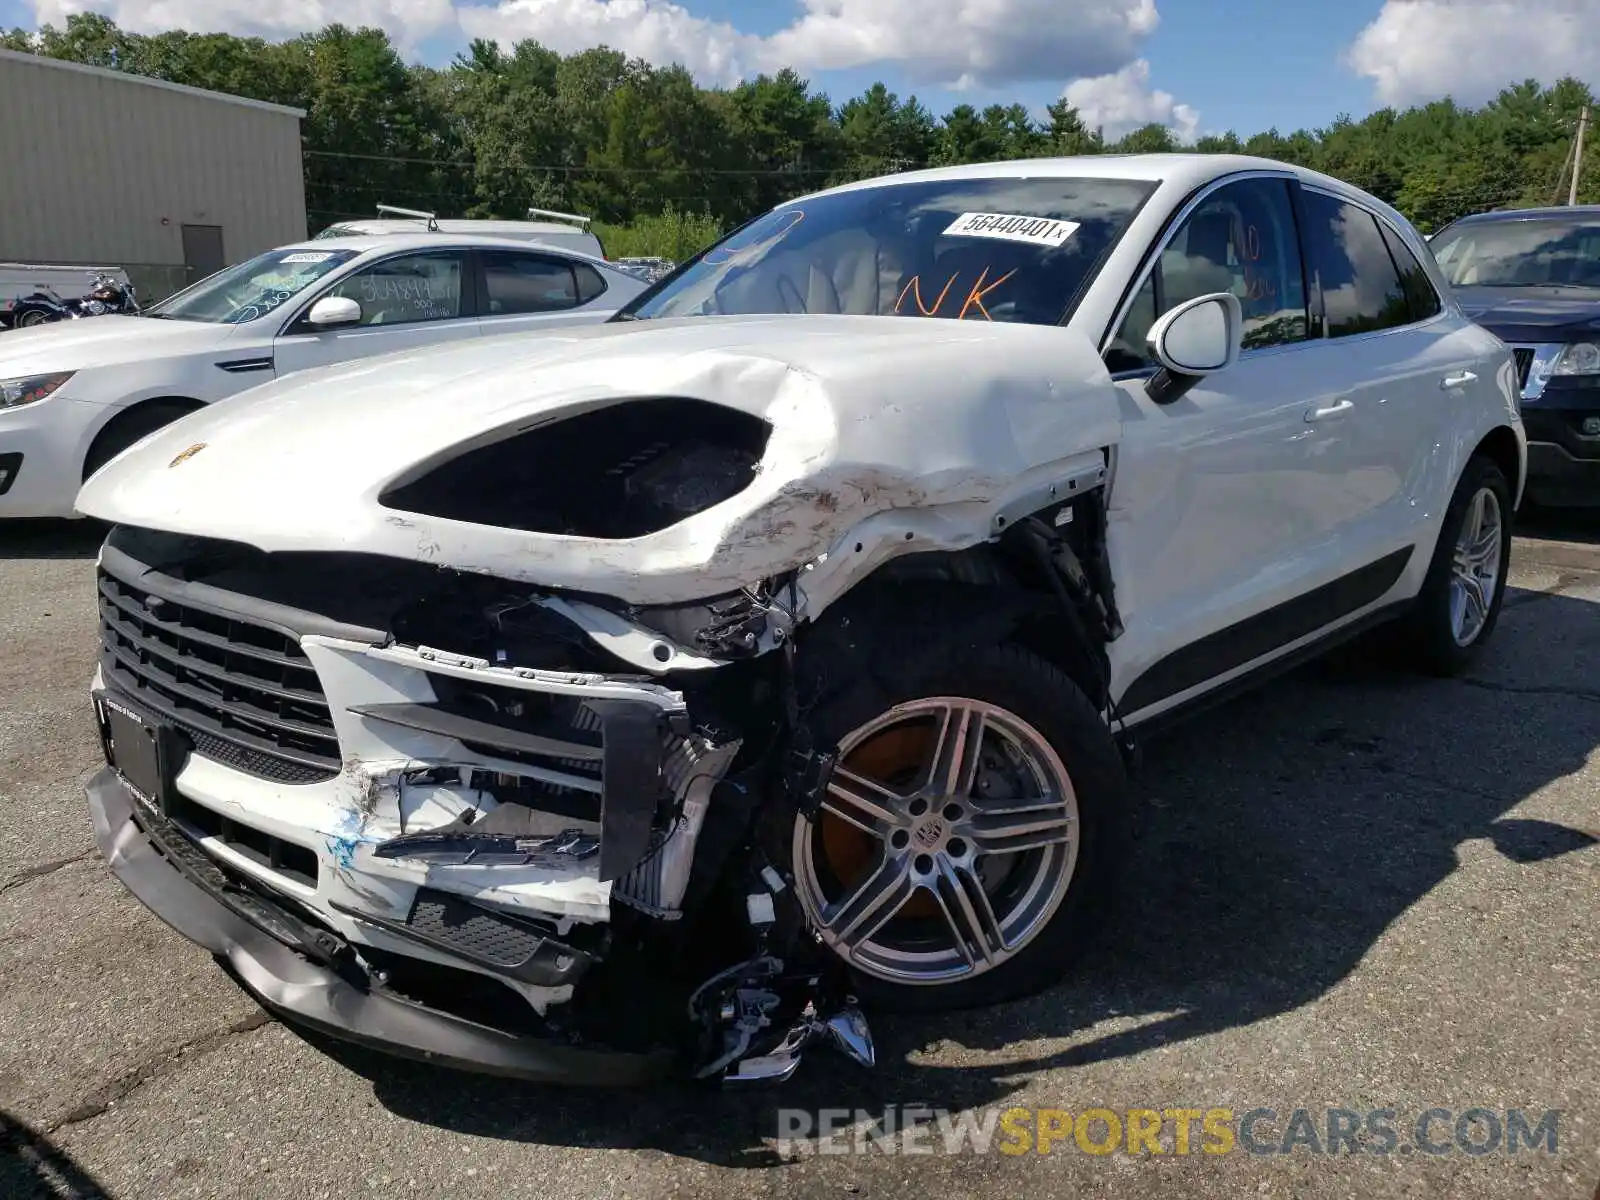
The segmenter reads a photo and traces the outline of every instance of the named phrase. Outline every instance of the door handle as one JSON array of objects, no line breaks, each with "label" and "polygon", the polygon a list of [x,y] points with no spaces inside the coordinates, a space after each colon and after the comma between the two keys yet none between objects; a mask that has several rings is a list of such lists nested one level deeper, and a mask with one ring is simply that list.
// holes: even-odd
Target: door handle
[{"label": "door handle", "polygon": [[1312,409],[1307,412],[1305,418],[1306,422],[1316,422],[1339,416],[1354,409],[1354,403],[1348,399],[1343,399],[1329,406]]},{"label": "door handle", "polygon": [[1447,390],[1464,386],[1477,380],[1477,375],[1471,371],[1463,371],[1457,374],[1446,376],[1441,381],[1441,388]]}]

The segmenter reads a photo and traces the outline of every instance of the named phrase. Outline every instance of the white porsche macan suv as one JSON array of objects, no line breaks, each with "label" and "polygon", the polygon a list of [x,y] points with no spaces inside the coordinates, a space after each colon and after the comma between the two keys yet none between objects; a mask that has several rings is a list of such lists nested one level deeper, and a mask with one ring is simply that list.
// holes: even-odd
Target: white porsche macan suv
[{"label": "white porsche macan suv", "polygon": [[109,763],[87,789],[99,843],[113,870],[152,910],[216,955],[273,1011],[344,1037],[478,1069],[573,1082],[637,1081],[670,1069],[734,1080],[785,1078],[815,1040],[872,1060],[862,1007],[952,1008],[1027,995],[1064,975],[1125,852],[1127,747],[1142,731],[1384,622],[1405,626],[1404,648],[1426,671],[1457,672],[1485,645],[1500,609],[1526,457],[1511,351],[1463,316],[1417,231],[1377,199],[1315,172],[1247,157],[1173,155],[1018,161],[917,172],[848,185],[778,206],[687,263],[602,326],[422,350],[291,379],[174,423],[88,480],[78,507],[114,525],[98,565],[104,651],[93,689]]}]

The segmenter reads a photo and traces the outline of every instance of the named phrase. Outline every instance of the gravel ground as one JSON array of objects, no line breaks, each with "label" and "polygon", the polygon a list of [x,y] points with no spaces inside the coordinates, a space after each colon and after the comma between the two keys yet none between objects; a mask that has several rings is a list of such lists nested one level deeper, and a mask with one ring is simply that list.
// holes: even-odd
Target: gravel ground
[{"label": "gravel ground", "polygon": [[[910,1188],[955,1197],[1004,1194],[1319,1197],[1600,1197],[1600,669],[1600,517],[1526,527],[1516,545],[1512,591],[1494,647],[1469,678],[1448,683],[1394,675],[1368,655],[1311,668],[1149,743],[1142,786],[1152,803],[1122,910],[1104,930],[1093,968],[1036,1000],[941,1020],[875,1020],[880,1066],[869,1073],[817,1052],[784,1090],[737,1096],[672,1089],[626,1096],[560,1092],[441,1072],[303,1038],[264,1016],[209,960],[130,899],[94,856],[79,784],[99,763],[84,696],[93,654],[92,536],[73,526],[0,530],[0,811],[11,817],[0,857],[0,1195],[259,1196],[904,1196]],[[1069,1137],[1045,1154],[823,1154],[779,1145],[779,1108],[872,1112],[918,1103],[979,1116],[1011,1107],[1275,1110],[1254,1137],[1276,1145],[1304,1107],[1321,1133],[1327,1108],[1397,1110],[1394,1154],[1201,1153],[1198,1127],[1191,1153],[1088,1155]],[[1559,1111],[1557,1152],[1409,1154],[1415,1117],[1430,1108]],[[1449,1142],[1452,1120],[1430,1130]]]}]

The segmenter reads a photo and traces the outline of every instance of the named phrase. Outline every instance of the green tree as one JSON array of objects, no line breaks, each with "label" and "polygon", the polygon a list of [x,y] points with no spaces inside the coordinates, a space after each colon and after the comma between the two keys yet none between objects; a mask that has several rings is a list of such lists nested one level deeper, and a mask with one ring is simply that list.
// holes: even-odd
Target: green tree
[{"label": "green tree", "polygon": [[728,179],[727,193],[738,198],[746,216],[809,190],[839,168],[843,158],[843,142],[827,95],[810,93],[809,82],[787,68],[771,76],[763,74],[732,89],[728,94],[731,142],[736,156],[743,161],[744,176]]},{"label": "green tree", "polygon": [[1049,106],[1047,111],[1050,121],[1045,133],[1050,147],[1050,153],[1067,156],[1098,153],[1103,152],[1105,148],[1104,139],[1099,129],[1092,130],[1087,127],[1078,109],[1071,105],[1064,96]]},{"label": "green tree", "polygon": [[1150,123],[1133,130],[1113,144],[1112,151],[1118,153],[1170,153],[1179,149],[1176,136],[1170,128],[1158,123]]},{"label": "green tree", "polygon": [[[837,108],[792,69],[756,77],[729,89],[703,89],[681,68],[656,68],[604,46],[565,56],[529,40],[509,48],[476,41],[443,70],[406,63],[381,31],[336,25],[283,42],[205,32],[129,33],[100,13],[75,13],[61,25],[0,34],[0,46],[304,108],[305,185],[314,223],[371,213],[381,201],[453,214],[519,216],[530,206],[586,211],[619,223],[648,217],[642,244],[688,244],[783,200],[831,182],[928,165],[1096,152],[1162,152],[1180,149],[1171,130],[1156,123],[1133,131],[1110,146],[1063,97],[1050,106],[1042,125],[1021,104],[958,105],[938,121],[917,101],[875,84]],[[1193,149],[1205,153],[1245,153],[1319,169],[1387,199],[1427,229],[1471,211],[1565,201],[1578,115],[1595,97],[1587,84],[1567,77],[1548,87],[1523,79],[1475,110],[1444,99],[1402,110],[1383,108],[1358,119],[1342,113],[1324,129],[1207,135]],[[1600,126],[1598,119],[1580,167],[1579,200],[1600,200]]]}]

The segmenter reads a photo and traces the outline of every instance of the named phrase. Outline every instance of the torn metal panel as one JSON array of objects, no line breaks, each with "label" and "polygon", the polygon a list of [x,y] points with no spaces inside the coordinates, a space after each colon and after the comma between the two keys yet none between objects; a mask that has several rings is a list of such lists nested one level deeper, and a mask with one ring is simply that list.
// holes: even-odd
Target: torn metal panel
[{"label": "torn metal panel", "polygon": [[[976,544],[991,536],[993,517],[1057,478],[1072,455],[1113,445],[1120,437],[1118,394],[1090,341],[1075,330],[1017,324],[812,317],[796,320],[750,317],[607,326],[292,377],[264,390],[246,409],[227,405],[189,418],[180,435],[160,433],[92,478],[79,497],[80,510],[102,519],[227,539],[268,550],[357,550],[646,605],[675,604],[730,593],[858,542],[884,538],[900,552]],[[534,533],[383,508],[380,496],[467,452],[561,419],[647,396],[685,397],[760,417],[773,429],[752,482],[737,495],[656,532],[621,540]],[[193,440],[206,440],[208,451],[168,471],[165,463]]]}]

